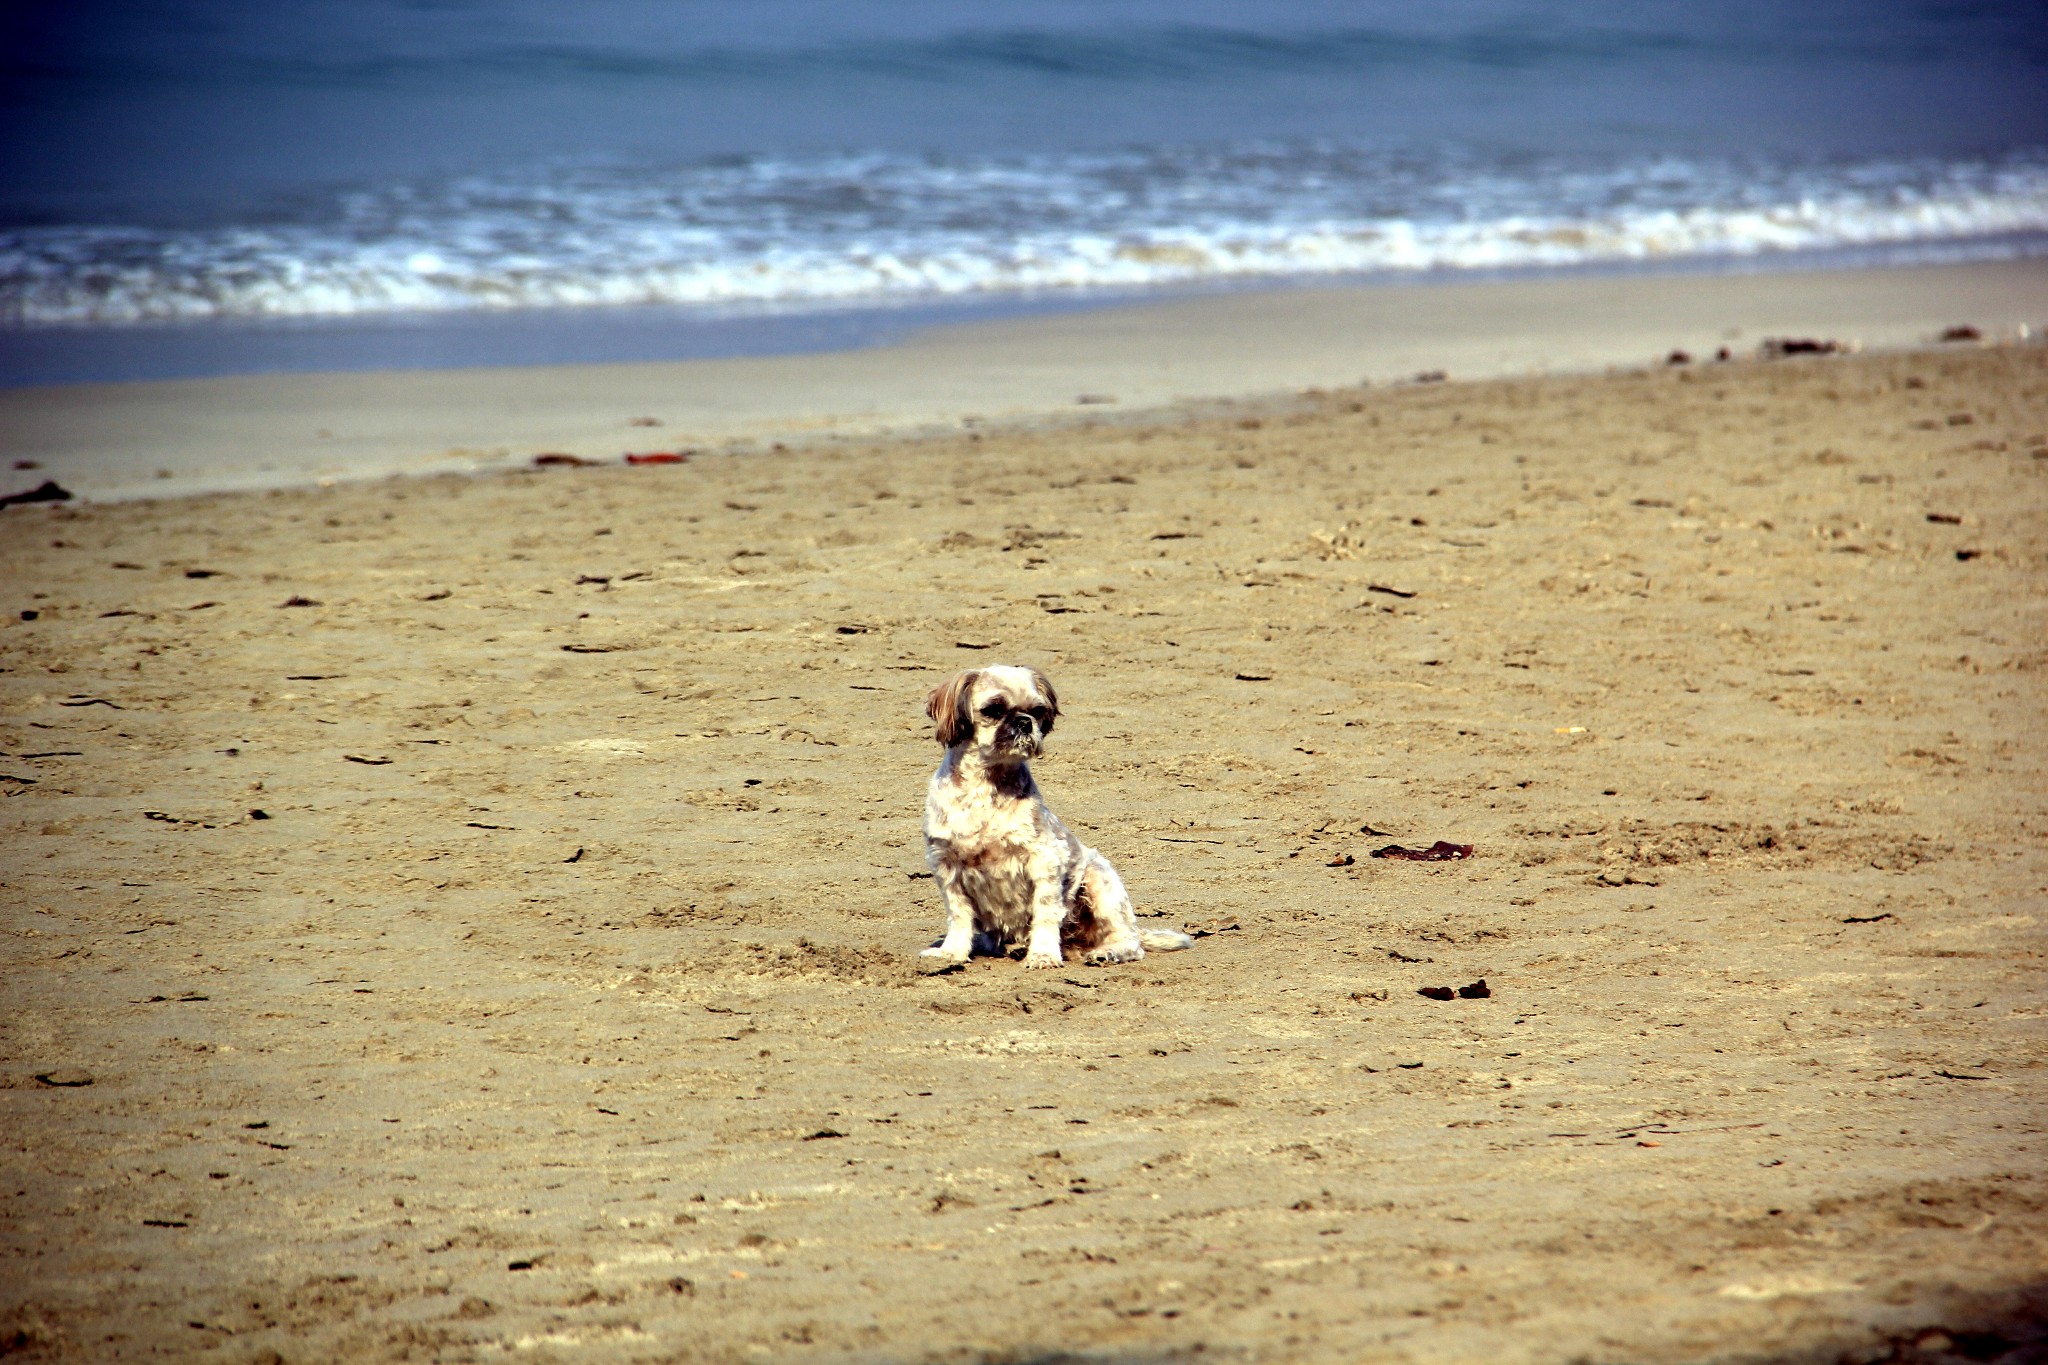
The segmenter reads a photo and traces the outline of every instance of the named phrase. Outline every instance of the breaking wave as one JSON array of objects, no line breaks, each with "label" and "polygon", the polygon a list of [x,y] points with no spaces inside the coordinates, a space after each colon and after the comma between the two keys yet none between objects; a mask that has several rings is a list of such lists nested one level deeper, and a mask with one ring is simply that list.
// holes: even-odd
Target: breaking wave
[{"label": "breaking wave", "polygon": [[663,304],[722,311],[902,302],[1003,293],[1186,286],[1273,277],[1638,264],[1852,249],[1944,249],[1949,259],[2048,250],[2048,150],[1977,159],[1891,159],[1799,164],[1675,158],[1595,160],[1369,151],[1326,144],[1259,144],[1006,157],[859,155],[730,158],[661,168],[551,164],[523,174],[361,187],[250,222],[171,228],[121,223],[0,228],[0,321],[21,325],[344,316],[525,308]]}]

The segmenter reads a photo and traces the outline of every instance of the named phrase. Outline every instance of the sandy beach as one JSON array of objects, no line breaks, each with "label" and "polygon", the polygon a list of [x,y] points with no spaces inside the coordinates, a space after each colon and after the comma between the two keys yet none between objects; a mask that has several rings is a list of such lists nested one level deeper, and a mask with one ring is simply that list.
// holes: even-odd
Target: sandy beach
[{"label": "sandy beach", "polygon": [[[1469,291],[1242,295],[948,332],[872,353],[574,371],[288,377],[0,393],[5,453],[99,500],[0,511],[0,782],[8,965],[0,992],[0,1348],[34,1361],[2026,1361],[2048,1351],[2048,994],[2040,924],[2048,895],[2048,346],[2048,271],[2025,264],[1838,275],[1466,285]],[[1050,974],[991,959],[936,977],[913,967],[941,923],[918,832],[932,743],[923,696],[953,670],[994,661],[1044,668],[1065,709],[1037,776],[1061,816],[1120,866],[1143,916],[1199,934],[1192,951]],[[543,450],[599,457],[689,446],[679,466],[517,469]],[[1765,334],[1859,340],[1864,354],[1757,359]],[[1384,862],[1379,847],[1469,842],[1464,862]],[[1485,980],[1486,999],[1424,997]],[[1964,322],[1982,343],[1930,344]]]}]

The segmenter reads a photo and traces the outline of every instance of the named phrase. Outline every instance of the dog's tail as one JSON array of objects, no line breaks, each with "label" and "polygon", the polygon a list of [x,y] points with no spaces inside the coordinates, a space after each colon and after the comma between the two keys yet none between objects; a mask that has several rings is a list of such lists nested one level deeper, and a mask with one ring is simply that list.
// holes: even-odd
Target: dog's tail
[{"label": "dog's tail", "polygon": [[1146,951],[1163,952],[1182,950],[1193,947],[1194,939],[1180,930],[1148,929],[1141,932],[1140,940]]}]

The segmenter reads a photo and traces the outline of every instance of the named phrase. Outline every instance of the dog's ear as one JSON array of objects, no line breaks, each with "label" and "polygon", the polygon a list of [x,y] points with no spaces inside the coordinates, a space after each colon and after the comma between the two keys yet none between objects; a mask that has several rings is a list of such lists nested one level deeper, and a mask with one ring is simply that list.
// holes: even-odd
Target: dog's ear
[{"label": "dog's ear", "polygon": [[926,710],[929,717],[936,722],[936,739],[943,746],[949,747],[973,733],[973,720],[968,710],[969,694],[979,675],[979,670],[969,670],[958,674],[928,694]]},{"label": "dog's ear", "polygon": [[1033,668],[1031,674],[1035,687],[1044,697],[1048,713],[1042,728],[1044,734],[1050,734],[1059,713],[1059,703],[1055,692],[1049,680],[1043,673]]}]

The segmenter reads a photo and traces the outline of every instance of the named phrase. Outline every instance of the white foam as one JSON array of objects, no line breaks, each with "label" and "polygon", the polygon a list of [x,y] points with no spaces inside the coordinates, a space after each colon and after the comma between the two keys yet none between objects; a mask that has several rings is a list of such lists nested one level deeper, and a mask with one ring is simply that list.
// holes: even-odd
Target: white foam
[{"label": "white foam", "polygon": [[522,308],[662,304],[717,308],[899,301],[1018,291],[1166,286],[1261,277],[1672,262],[1703,257],[1946,244],[1963,254],[2010,250],[2013,239],[2048,234],[2048,154],[1949,163],[1894,161],[1780,167],[1676,160],[1513,166],[1467,158],[1427,161],[1317,146],[1203,149],[951,162],[883,156],[758,160],[643,172],[556,169],[517,180],[468,180],[354,193],[295,223],[164,230],[119,225],[26,228],[0,233],[0,320],[20,324],[118,324],[163,319],[323,317]]}]

